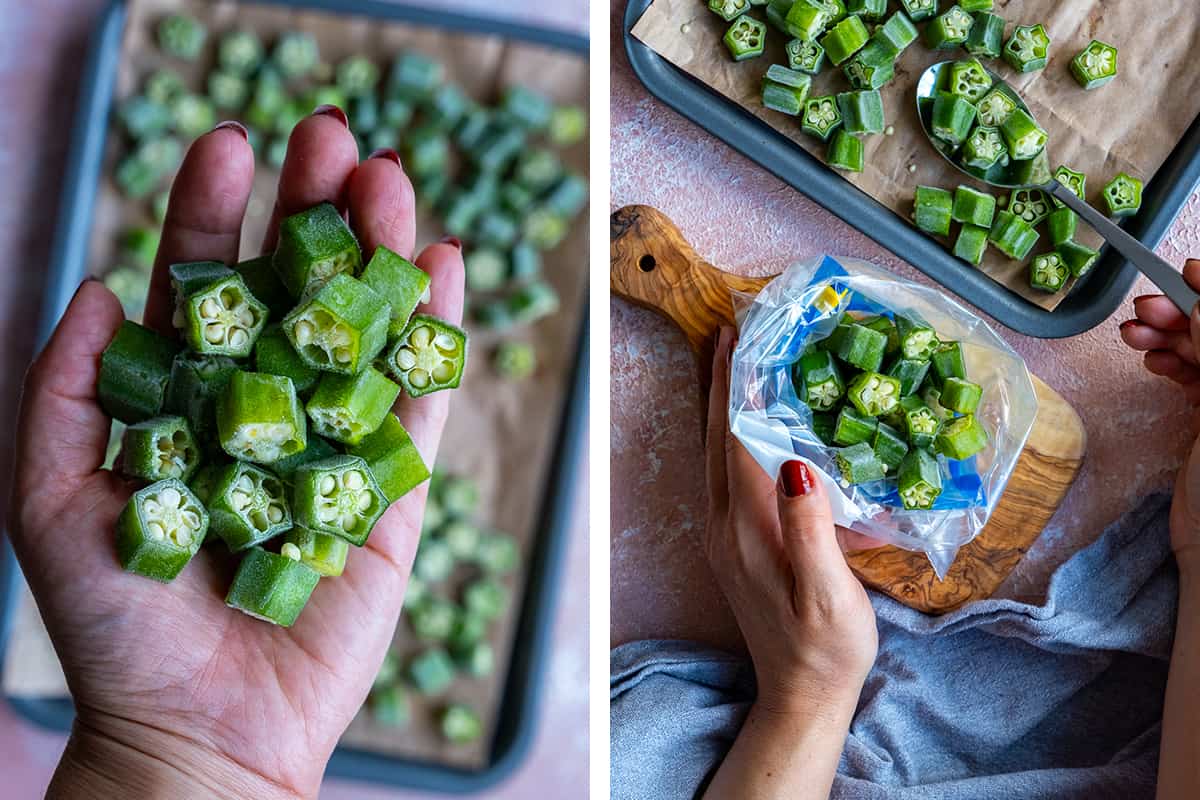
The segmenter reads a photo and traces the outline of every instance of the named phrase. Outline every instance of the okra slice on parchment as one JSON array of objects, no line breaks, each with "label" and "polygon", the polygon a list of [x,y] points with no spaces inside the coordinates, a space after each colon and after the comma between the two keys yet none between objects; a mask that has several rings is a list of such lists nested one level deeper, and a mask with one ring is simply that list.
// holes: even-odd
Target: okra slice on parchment
[{"label": "okra slice on parchment", "polygon": [[231,457],[267,465],[303,451],[307,443],[307,428],[303,411],[291,380],[286,377],[238,371],[231,376],[228,386],[218,399],[217,408],[218,435],[223,448]]},{"label": "okra slice on parchment", "polygon": [[132,321],[124,321],[113,339],[102,353],[97,390],[99,402],[103,410],[112,417],[127,424],[134,424],[155,417],[162,412],[173,365],[178,348],[173,341]]},{"label": "okra slice on parchment", "polygon": [[362,458],[366,461],[389,503],[393,502],[427,480],[431,474],[410,436],[398,419],[388,412],[375,432],[347,448],[348,453]]},{"label": "okra slice on parchment", "polygon": [[205,502],[210,515],[210,525],[215,533],[223,539],[231,552],[238,552],[262,543],[292,528],[292,519],[283,482],[274,475],[258,467],[242,462],[234,462],[218,469],[211,477],[211,483],[203,493],[207,495]]},{"label": "okra slice on parchment", "polygon": [[369,366],[357,375],[340,375],[326,372],[306,406],[306,410],[316,433],[347,445],[357,445],[380,427],[400,393],[400,387],[376,369]]},{"label": "okra slice on parchment", "polygon": [[117,551],[120,562],[125,570],[165,583],[173,580],[192,558],[203,543],[209,523],[209,516],[199,499],[179,479],[167,479],[153,484],[133,494],[118,518],[116,528]]},{"label": "okra slice on parchment", "polygon": [[452,704],[441,711],[440,724],[442,734],[447,741],[456,744],[465,744],[475,741],[481,737],[483,732],[483,724],[478,714],[470,708],[461,704]]},{"label": "okra slice on parchment", "polygon": [[342,574],[350,546],[344,539],[334,535],[311,530],[303,527],[295,527],[287,534],[285,541],[293,545],[299,550],[301,562],[325,577],[335,577]]},{"label": "okra slice on parchment", "polygon": [[227,605],[253,617],[285,627],[291,626],[299,616],[320,579],[320,574],[301,562],[299,549],[287,542],[278,554],[256,547],[250,548],[240,564],[226,598]]},{"label": "okra slice on parchment", "polygon": [[410,261],[385,247],[379,246],[362,272],[361,280],[389,303],[391,312],[388,335],[400,335],[419,304],[430,300],[430,276]]},{"label": "okra slice on parchment", "polygon": [[339,536],[359,548],[365,544],[373,526],[387,508],[387,500],[366,462],[355,456],[341,455],[303,465],[296,470],[293,477],[293,514],[297,523],[309,529]]},{"label": "okra slice on parchment", "polygon": [[339,273],[356,273],[361,266],[361,255],[357,241],[349,227],[332,204],[324,203],[286,218],[280,223],[279,241],[273,257],[273,264],[277,274],[294,298],[299,298]]},{"label": "okra slice on parchment", "polygon": [[200,451],[186,419],[180,416],[160,416],[127,427],[124,431],[122,445],[121,472],[126,476],[151,481],[158,481],[173,478],[188,481],[199,466],[201,458]]},{"label": "okra slice on parchment", "polygon": [[419,397],[436,391],[458,387],[467,359],[468,337],[465,330],[430,315],[416,314],[396,341],[387,357],[387,365],[392,374],[411,397]]},{"label": "okra slice on parchment", "polygon": [[304,362],[317,369],[345,374],[357,374],[382,350],[387,342],[391,307],[386,300],[364,283],[341,273],[332,278],[283,320],[283,330]]},{"label": "okra slice on parchment", "polygon": [[456,675],[456,668],[452,659],[445,649],[435,645],[416,656],[410,663],[407,670],[409,679],[418,692],[426,696],[439,695],[452,685]]}]

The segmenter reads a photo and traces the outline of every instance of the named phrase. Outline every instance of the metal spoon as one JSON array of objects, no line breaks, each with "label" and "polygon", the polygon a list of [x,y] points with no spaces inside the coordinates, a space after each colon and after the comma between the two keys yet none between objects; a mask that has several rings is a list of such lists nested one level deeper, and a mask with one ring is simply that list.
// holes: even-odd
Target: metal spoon
[{"label": "metal spoon", "polygon": [[[926,136],[937,151],[952,165],[969,176],[998,188],[1038,188],[1070,208],[1151,281],[1186,315],[1190,315],[1200,297],[1183,279],[1181,274],[1171,265],[1157,256],[1134,237],[1076,195],[1067,187],[1054,179],[1044,184],[1024,184],[1015,178],[1015,163],[994,166],[988,170],[969,167],[959,162],[958,149],[934,136],[931,131],[932,104],[939,87],[943,85],[942,72],[954,63],[948,61],[935,64],[925,71],[918,82],[916,92],[917,110]],[[1028,112],[1028,108],[1018,94],[1002,78],[988,70],[993,82],[1022,109]]]}]

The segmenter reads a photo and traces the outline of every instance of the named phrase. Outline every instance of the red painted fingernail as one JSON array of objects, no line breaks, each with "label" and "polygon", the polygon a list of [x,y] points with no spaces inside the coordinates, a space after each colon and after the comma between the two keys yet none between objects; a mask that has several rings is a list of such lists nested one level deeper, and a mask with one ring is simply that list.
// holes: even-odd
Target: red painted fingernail
[{"label": "red painted fingernail", "polygon": [[248,141],[248,132],[244,125],[235,120],[228,120],[218,123],[213,130],[222,130],[226,129],[235,131],[241,135],[244,140]]},{"label": "red painted fingernail", "polygon": [[379,148],[370,154],[369,159],[384,159],[389,160],[399,166],[401,163],[399,154],[393,149],[389,148]]},{"label": "red painted fingernail", "polygon": [[1133,327],[1137,326],[1141,323],[1137,320],[1128,320],[1121,323],[1119,327],[1122,330],[1126,330]]},{"label": "red painted fingernail", "polygon": [[328,104],[324,104],[315,108],[311,115],[315,116],[320,115],[329,116],[335,119],[348,129],[349,127],[349,121],[344,111],[336,105]]},{"label": "red painted fingernail", "polygon": [[445,236],[440,241],[441,244],[448,244],[456,248],[461,252],[463,249],[463,244],[460,239],[454,236]]},{"label": "red painted fingernail", "polygon": [[781,481],[785,494],[789,497],[803,496],[811,493],[814,487],[812,474],[804,462],[797,460],[793,460],[783,463],[780,474]]},{"label": "red painted fingernail", "polygon": [[1135,304],[1144,300],[1151,299],[1157,296],[1152,294],[1147,294],[1145,295],[1141,295],[1134,298],[1133,302]]}]

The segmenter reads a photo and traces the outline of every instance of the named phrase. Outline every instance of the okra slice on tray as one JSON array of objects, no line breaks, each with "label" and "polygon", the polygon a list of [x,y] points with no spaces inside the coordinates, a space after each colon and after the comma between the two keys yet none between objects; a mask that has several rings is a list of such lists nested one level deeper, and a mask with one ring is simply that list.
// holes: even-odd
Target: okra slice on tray
[{"label": "okra slice on tray", "polygon": [[940,344],[935,330],[920,319],[897,315],[895,321],[899,335],[900,351],[905,358],[919,360],[929,360],[936,351]]},{"label": "okra slice on tray", "polygon": [[455,388],[459,385],[467,358],[468,336],[464,330],[432,316],[415,313],[404,331],[397,339],[387,357],[387,366],[406,393],[413,397],[419,397],[439,390]]},{"label": "okra slice on tray", "polygon": [[287,217],[280,223],[279,240],[273,256],[273,265],[281,280],[294,298],[300,298],[339,273],[355,273],[361,268],[361,255],[357,241],[350,229],[332,204],[324,203],[312,208]]},{"label": "okra slice on tray", "polygon": [[842,397],[845,391],[845,385],[833,354],[823,350],[817,350],[806,354],[797,361],[793,369],[793,381],[802,401],[815,411],[824,411],[832,409]]},{"label": "okra slice on tray", "polygon": [[1089,90],[1101,87],[1112,81],[1117,74],[1118,51],[1116,47],[1097,40],[1093,40],[1071,60],[1070,67],[1072,74],[1083,89]]},{"label": "okra slice on tray", "polygon": [[975,123],[976,117],[976,107],[970,102],[962,97],[946,92],[938,92],[934,100],[931,117],[931,129],[934,135],[943,141],[956,145],[962,144],[968,137]]},{"label": "okra slice on tray", "polygon": [[1039,239],[1039,234],[1034,228],[1012,213],[1006,210],[997,211],[995,220],[989,233],[989,241],[1000,251],[1011,258],[1020,261],[1027,257]]},{"label": "okra slice on tray", "polygon": [[511,573],[517,568],[520,557],[520,550],[513,537],[504,533],[495,532],[481,536],[474,560],[484,571],[490,574],[499,575]]},{"label": "okra slice on tray", "polygon": [[886,46],[895,56],[899,56],[918,36],[918,30],[902,10],[898,10],[882,25],[877,28],[872,36],[872,40]]},{"label": "okra slice on tray", "polygon": [[981,264],[987,249],[989,228],[965,224],[961,228],[955,243],[953,254],[977,267]]},{"label": "okra slice on tray", "polygon": [[372,718],[377,724],[392,728],[402,728],[408,725],[411,718],[411,705],[408,695],[408,690],[400,684],[393,684],[373,689],[369,698],[369,702]]},{"label": "okra slice on tray", "polygon": [[431,647],[418,655],[409,663],[408,676],[414,687],[422,695],[431,696],[440,694],[450,687],[456,677],[456,667],[450,656],[443,647]]},{"label": "okra slice on tray", "polygon": [[387,94],[412,101],[424,99],[439,85],[445,81],[445,66],[436,60],[414,51],[408,51],[399,55],[393,63],[389,75]]},{"label": "okra slice on tray", "polygon": [[839,470],[844,485],[854,485],[872,482],[883,479],[886,475],[885,466],[876,455],[872,445],[867,442],[863,442],[855,445],[837,450],[835,454],[835,462]]},{"label": "okra slice on tray", "polygon": [[317,66],[320,58],[318,43],[310,34],[292,31],[282,34],[274,46],[271,57],[274,65],[285,78],[298,78],[307,75]]},{"label": "okra slice on tray", "polygon": [[299,467],[293,475],[293,515],[298,524],[315,531],[337,535],[359,548],[364,545],[375,523],[387,508],[388,502],[366,462],[359,457],[344,455],[305,464]]},{"label": "okra slice on tray", "polygon": [[987,447],[989,440],[987,432],[974,415],[966,415],[952,420],[943,427],[936,437],[936,445],[938,452],[953,460],[964,460],[978,453]]},{"label": "okra slice on tray", "polygon": [[174,341],[129,320],[121,323],[117,333],[102,354],[97,390],[99,404],[108,415],[126,424],[134,424],[157,416],[163,409],[172,368],[178,348]]},{"label": "okra slice on tray", "polygon": [[895,52],[889,45],[881,43],[873,38],[865,47],[843,64],[843,71],[852,88],[859,90],[871,90],[880,89],[895,77]]},{"label": "okra slice on tray", "polygon": [[1047,227],[1051,242],[1055,247],[1074,239],[1078,224],[1078,215],[1069,208],[1064,207],[1056,210],[1047,217]]},{"label": "okra slice on tray", "polygon": [[439,538],[426,537],[421,540],[414,563],[413,572],[416,577],[430,585],[436,585],[442,583],[448,579],[455,566],[454,556],[446,542]]},{"label": "okra slice on tray", "polygon": [[205,355],[222,355],[241,359],[249,355],[267,320],[268,309],[250,293],[240,275],[230,271],[229,275],[186,295],[183,304],[185,323],[183,329],[184,339],[194,352]]},{"label": "okra slice on tray", "polygon": [[264,55],[264,48],[260,39],[252,30],[238,29],[229,32],[222,37],[218,49],[218,62],[221,68],[230,74],[246,77],[252,74],[262,62]]},{"label": "okra slice on tray", "polygon": [[961,157],[964,165],[979,169],[986,170],[997,164],[1008,161],[1008,152],[1007,147],[998,128],[986,126],[981,124],[975,127],[971,134],[964,143]]},{"label": "okra slice on tray", "polygon": [[793,116],[799,116],[811,87],[811,76],[779,65],[770,65],[762,81],[762,100],[764,107]]},{"label": "okra slice on tray", "polygon": [[862,19],[857,15],[850,15],[835,25],[819,40],[832,64],[839,65],[856,53],[866,44],[870,37],[870,33]]},{"label": "okra slice on tray", "polygon": [[847,388],[847,398],[862,416],[877,417],[888,414],[896,408],[902,395],[900,380],[896,378],[875,372],[864,372],[853,379]]},{"label": "okra slice on tray", "polygon": [[1086,246],[1073,241],[1067,241],[1059,245],[1055,250],[1074,277],[1081,277],[1088,272],[1099,258],[1099,252]]},{"label": "okra slice on tray", "polygon": [[[1060,183],[1068,188],[1081,199],[1085,199],[1086,195],[1086,174],[1075,171],[1064,165],[1060,165],[1054,172],[1053,177]],[[1052,201],[1056,207],[1063,207],[1063,203],[1055,198],[1051,197]]]},{"label": "okra slice on tray", "polygon": [[1061,290],[1070,276],[1070,270],[1064,263],[1062,257],[1055,251],[1035,256],[1030,265],[1030,285],[1034,288],[1049,293],[1054,293]]},{"label": "okra slice on tray", "polygon": [[185,14],[176,13],[169,15],[162,19],[157,28],[157,36],[160,48],[167,54],[187,61],[194,61],[199,57],[207,38],[207,30],[198,20]]},{"label": "okra slice on tray", "polygon": [[847,326],[839,326],[843,329],[839,335],[833,352],[843,361],[862,370],[870,372],[878,370],[884,358],[888,344],[888,335],[859,324],[851,324]]},{"label": "okra slice on tray", "polygon": [[984,97],[994,84],[990,75],[977,58],[972,58],[956,62],[951,66],[950,77],[950,93],[960,97],[972,103],[976,103]]},{"label": "okra slice on tray", "polygon": [[820,72],[825,60],[825,50],[816,40],[792,39],[787,43],[785,50],[787,55],[789,68],[814,76]]},{"label": "okra slice on tray", "polygon": [[838,110],[842,119],[843,130],[852,134],[866,134],[883,133],[885,126],[885,119],[881,93],[877,90],[855,91],[837,94]]},{"label": "okra slice on tray", "polygon": [[839,110],[837,99],[832,95],[816,97],[810,97],[805,103],[801,126],[803,131],[823,141],[827,141],[835,130],[842,124],[842,116]]},{"label": "okra slice on tray", "polygon": [[900,396],[906,396],[913,394],[925,379],[930,369],[930,361],[902,358],[895,359],[886,373],[890,376],[898,380],[900,384]]},{"label": "okra slice on tray", "polygon": [[1048,53],[1051,41],[1043,25],[1039,24],[1032,26],[1018,26],[1005,46],[1002,54],[1005,61],[1018,72],[1027,73],[1044,68],[1048,60]]},{"label": "okra slice on tray", "polygon": [[1013,190],[1008,206],[1008,211],[1029,225],[1035,227],[1048,217],[1053,207],[1048,196],[1041,189],[1023,187]]},{"label": "okra slice on tray", "polygon": [[907,455],[899,467],[898,476],[898,489],[903,507],[910,510],[930,510],[942,492],[942,486],[940,466],[935,456],[927,450],[920,448],[914,448]]},{"label": "okra slice on tray", "polygon": [[296,392],[300,395],[305,395],[317,385],[322,373],[304,361],[295,350],[280,325],[276,325],[265,329],[258,339],[254,349],[254,364],[257,372],[281,376],[291,379]]},{"label": "okra slice on tray", "polygon": [[939,188],[918,185],[915,191],[914,202],[914,223],[920,230],[936,235],[948,236],[953,215],[953,197],[950,192]]},{"label": "okra slice on tray", "polygon": [[850,172],[862,172],[864,168],[864,145],[861,139],[849,133],[845,130],[838,130],[834,134],[829,146],[827,154],[827,162],[831,167]]},{"label": "okra slice on tray", "polygon": [[387,342],[391,313],[390,304],[366,284],[345,274],[337,274],[283,319],[283,329],[302,359],[316,369],[344,374],[357,374],[379,354]]},{"label": "okra slice on tray", "polygon": [[468,613],[487,620],[494,620],[504,613],[509,600],[509,593],[506,587],[494,579],[486,577],[475,581],[466,587],[463,593],[463,605]]},{"label": "okra slice on tray", "polygon": [[553,105],[545,96],[525,86],[519,85],[510,85],[503,91],[499,105],[500,110],[529,131],[543,131],[549,123],[553,110]]},{"label": "okra slice on tray", "polygon": [[226,544],[231,552],[238,552],[268,540],[292,528],[292,519],[283,482],[274,475],[258,467],[242,462],[235,462],[219,468],[210,478],[211,482],[204,491],[212,529]]},{"label": "okra slice on tray", "polygon": [[998,128],[1019,108],[1014,100],[999,88],[994,88],[985,95],[977,104],[977,108],[980,124],[989,127]]},{"label": "okra slice on tray", "polygon": [[913,22],[919,22],[933,16],[937,13],[938,5],[938,0],[900,0],[900,4]]},{"label": "okra slice on tray", "polygon": [[307,443],[307,429],[304,413],[290,379],[280,376],[239,371],[231,375],[228,385],[217,401],[217,427],[222,448],[232,457],[267,465],[303,451]]},{"label": "okra slice on tray", "polygon": [[909,450],[909,445],[900,433],[886,424],[881,422],[878,426],[873,441],[873,449],[877,458],[884,466],[885,472],[893,472],[899,467]]},{"label": "okra slice on tray", "polygon": [[456,620],[459,614],[456,606],[447,600],[437,597],[430,597],[409,611],[409,620],[416,638],[425,641],[445,642],[451,634]]},{"label": "okra slice on tray", "polygon": [[1013,165],[1012,177],[1015,182],[1023,186],[1042,186],[1051,180],[1053,176],[1048,155],[1047,148],[1043,150],[1031,159],[1016,161]]},{"label": "okra slice on tray", "polygon": [[[998,58],[1002,55],[1006,25],[1004,18],[992,13],[982,11],[973,14],[974,21],[967,38],[963,45],[967,52],[977,57]],[[966,4],[962,6],[967,10]]]},{"label": "okra slice on tray", "polygon": [[804,40],[816,40],[829,24],[830,20],[829,8],[816,0],[796,0],[785,15],[785,25],[788,33],[793,37]]},{"label": "okra slice on tray", "polygon": [[174,478],[188,482],[200,464],[200,450],[185,418],[178,416],[160,416],[126,427],[122,439],[121,472],[127,476],[154,482]]},{"label": "okra slice on tray", "polygon": [[377,430],[358,443],[348,447],[347,453],[364,459],[371,470],[388,502],[393,502],[430,478],[430,472],[410,436],[398,419],[389,412],[384,418]]},{"label": "okra slice on tray", "polygon": [[357,375],[350,376],[327,373],[322,377],[306,409],[314,431],[323,437],[349,445],[359,444],[367,436],[375,432],[387,417],[400,392],[399,386],[373,367],[369,366]]},{"label": "okra slice on tray", "polygon": [[874,436],[878,423],[874,418],[862,416],[851,406],[845,406],[839,412],[836,419],[832,438],[834,443],[844,446],[852,446],[857,444],[871,441]]},{"label": "okra slice on tray", "polygon": [[410,261],[381,245],[376,249],[359,279],[386,300],[390,307],[389,335],[397,335],[401,333],[419,304],[430,300],[430,276]]},{"label": "okra slice on tray", "polygon": [[888,5],[887,0],[847,0],[845,9],[848,14],[853,14],[861,16],[865,21],[876,21],[880,19],[885,15]]},{"label": "okra slice on tray", "polygon": [[494,670],[495,662],[495,654],[490,644],[486,641],[477,641],[469,645],[463,646],[451,646],[451,653],[459,667],[463,672],[472,677],[481,678],[491,675]]},{"label": "okra slice on tray", "polygon": [[117,551],[120,562],[125,570],[165,583],[173,580],[198,551],[205,538],[209,522],[208,514],[202,504],[183,482],[177,479],[168,479],[153,484],[133,494],[119,516],[116,526]]},{"label": "okra slice on tray", "polygon": [[924,38],[925,44],[931,49],[937,50],[952,49],[966,42],[974,22],[973,17],[958,5],[953,5],[932,21],[925,29]]},{"label": "okra slice on tray", "polygon": [[990,227],[993,221],[996,205],[995,197],[988,193],[979,191],[964,185],[960,185],[955,189],[952,217],[955,221],[982,227]]},{"label": "okra slice on tray", "polygon": [[737,18],[730,26],[723,37],[724,43],[734,61],[741,61],[756,57],[763,53],[767,31],[764,23],[751,17],[745,15]]},{"label": "okra slice on tray", "polygon": [[483,724],[478,714],[467,706],[460,704],[452,704],[443,710],[440,717],[440,729],[443,736],[446,740],[454,744],[467,744],[477,740],[483,735]]},{"label": "okra slice on tray", "polygon": [[1142,200],[1143,184],[1140,180],[1131,176],[1124,172],[1120,172],[1103,188],[1103,194],[1110,216],[1120,218],[1136,214],[1140,208]]},{"label": "okra slice on tray", "polygon": [[225,601],[227,605],[253,617],[285,627],[291,627],[307,603],[321,576],[315,571],[300,561],[300,551],[293,545],[285,542],[280,553],[273,553],[258,547],[249,548],[240,563]]},{"label": "okra slice on tray", "polygon": [[941,426],[941,421],[934,411],[920,399],[913,397],[906,397],[901,402],[901,407],[904,413],[904,429],[910,443],[916,448],[930,447],[934,444],[936,436]]},{"label": "okra slice on tray", "polygon": [[360,55],[355,55],[342,60],[335,69],[335,84],[347,97],[357,97],[368,94],[374,90],[380,78],[380,72],[378,66],[370,59]]}]

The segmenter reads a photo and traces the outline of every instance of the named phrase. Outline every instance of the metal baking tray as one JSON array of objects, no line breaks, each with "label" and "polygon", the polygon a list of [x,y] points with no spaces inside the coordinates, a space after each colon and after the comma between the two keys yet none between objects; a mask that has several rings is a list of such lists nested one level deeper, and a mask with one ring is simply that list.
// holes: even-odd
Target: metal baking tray
[{"label": "metal baking tray", "polygon": [[[580,471],[586,437],[588,320],[585,311],[578,335],[565,399],[557,425],[554,451],[544,486],[511,655],[487,765],[476,771],[339,747],[330,760],[327,775],[424,790],[460,794],[483,791],[505,778],[524,760],[532,743],[549,655],[549,641],[572,505],[572,488]],[[126,13],[125,0],[112,1],[93,37],[80,84],[80,103],[74,125],[38,334],[38,350],[46,342],[87,270],[86,257],[94,203],[101,171]],[[370,0],[266,0],[286,5],[347,15],[368,16],[406,24],[491,35],[580,54],[588,55],[588,38],[576,34],[486,18]],[[5,538],[0,546],[0,665],[23,580],[10,544]],[[4,698],[19,715],[41,726],[65,732],[72,726],[73,706],[68,698]]]},{"label": "metal baking tray", "polygon": [[[1046,311],[1014,293],[979,271],[968,269],[945,248],[849,182],[772,127],[668,62],[630,33],[653,0],[630,0],[626,8],[622,32],[627,56],[637,77],[655,97],[900,257],[936,281],[1016,332],[1040,338],[1063,338],[1080,334],[1100,324],[1118,308],[1137,276],[1137,270],[1109,247],[1098,264],[1054,311]],[[1148,246],[1157,247],[1200,179],[1200,118],[1196,119],[1146,188],[1141,212],[1124,224],[1128,231]]]}]

